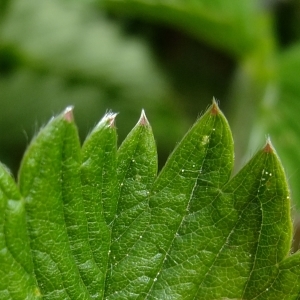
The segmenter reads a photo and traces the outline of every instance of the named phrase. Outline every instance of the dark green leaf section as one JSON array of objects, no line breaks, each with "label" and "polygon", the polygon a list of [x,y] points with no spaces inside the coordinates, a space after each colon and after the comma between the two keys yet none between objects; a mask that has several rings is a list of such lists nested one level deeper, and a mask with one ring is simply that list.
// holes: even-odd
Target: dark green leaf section
[{"label": "dark green leaf section", "polygon": [[111,269],[108,275],[108,294],[116,280],[114,276],[123,276],[119,273],[119,267],[132,251],[137,240],[141,239],[147,227],[150,217],[148,202],[150,191],[157,174],[157,158],[156,147],[151,127],[143,110],[141,116],[137,124],[129,134],[118,150],[118,167],[117,172],[119,185],[120,187],[117,213],[113,224],[112,233],[111,255],[110,263]]},{"label": "dark green leaf section", "polygon": [[26,201],[26,218],[36,277],[44,299],[83,299],[98,298],[97,287],[101,281],[89,247],[87,231],[87,224],[82,200],[79,168],[81,163],[80,154],[80,147],[77,132],[73,122],[71,109],[53,120],[40,132],[29,148],[23,160],[20,175],[20,190]]},{"label": "dark green leaf section", "polygon": [[116,114],[108,113],[103,118],[89,136],[86,140],[83,146],[82,151],[83,160],[81,168],[81,175],[84,203],[88,226],[89,241],[94,258],[101,271],[101,283],[98,287],[99,292],[103,297],[105,279],[107,270],[111,237],[111,223],[116,213],[117,205],[117,199],[119,188],[117,181],[116,164],[117,140],[116,129],[114,125],[114,121]]},{"label": "dark green leaf section", "polygon": [[227,122],[215,103],[193,127],[179,145],[167,163],[150,192],[149,207],[151,216],[147,229],[124,259],[114,269],[112,273],[112,280],[109,291],[110,298],[127,298],[134,294],[150,295],[164,265],[169,258],[170,252],[179,235],[186,216],[198,209],[199,203],[195,200],[202,191],[208,193],[213,197],[218,191],[218,186],[228,180],[232,167],[233,159],[232,155],[233,151],[232,139]]},{"label": "dark green leaf section", "polygon": [[14,181],[4,166],[0,164],[0,279],[0,299],[6,300],[19,299],[40,299],[40,292],[34,277],[32,259],[26,227],[26,223],[24,209],[24,202],[16,186]]}]

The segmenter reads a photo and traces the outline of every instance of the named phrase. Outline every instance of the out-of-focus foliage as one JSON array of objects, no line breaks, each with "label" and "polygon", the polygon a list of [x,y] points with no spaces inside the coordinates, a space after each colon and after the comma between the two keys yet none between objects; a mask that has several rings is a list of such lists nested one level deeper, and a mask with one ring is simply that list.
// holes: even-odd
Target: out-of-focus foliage
[{"label": "out-of-focus foliage", "polygon": [[141,108],[145,108],[153,124],[160,157],[163,161],[185,129],[187,124],[202,112],[213,95],[221,100],[221,107],[226,113],[232,126],[236,150],[236,165],[238,169],[256,151],[266,135],[270,134],[286,168],[291,187],[294,202],[300,207],[300,185],[296,182],[300,172],[300,127],[298,117],[300,94],[300,1],[255,0],[154,0],[92,0],[88,1],[68,0],[59,1],[21,0],[4,0],[0,5],[0,159],[15,171],[18,166],[18,160],[24,150],[27,135],[32,136],[35,130],[32,126],[32,119],[36,119],[39,125],[46,121],[49,111],[56,113],[69,104],[75,104],[75,116],[82,136],[86,134],[107,108],[122,112],[118,118],[120,141],[130,129]]},{"label": "out-of-focus foliage", "polygon": [[278,75],[278,87],[274,86],[269,88],[269,95],[266,95],[266,99],[262,104],[262,111],[261,118],[257,124],[257,128],[261,127],[259,130],[269,131],[270,135],[275,137],[280,149],[287,171],[293,197],[299,208],[300,200],[300,188],[299,184],[300,166],[300,124],[299,120],[300,98],[300,79],[299,75],[300,67],[300,43],[298,43],[289,48],[289,49],[278,55],[279,68]]},{"label": "out-of-focus foliage", "polygon": [[[119,129],[122,137],[128,132],[143,107],[155,118],[165,119],[173,129],[170,133],[166,127],[158,131],[158,137],[163,135],[165,140],[160,139],[165,145],[172,142],[181,130],[184,120],[179,116],[178,111],[171,103],[171,88],[164,74],[160,71],[146,42],[141,39],[122,35],[121,27],[115,22],[108,20],[104,13],[91,4],[74,1],[48,1],[30,0],[25,2],[20,0],[13,0],[8,2],[1,24],[0,33],[0,63],[1,67],[0,88],[1,107],[0,111],[1,133],[1,149],[11,154],[12,150],[27,142],[23,130],[31,136],[34,132],[31,119],[37,119],[38,123],[46,121],[50,111],[56,113],[67,105],[72,104],[76,106],[77,119],[84,136],[107,108],[122,112],[119,119],[125,125]],[[2,160],[12,164],[3,156]],[[86,120],[90,120],[87,125]]]}]

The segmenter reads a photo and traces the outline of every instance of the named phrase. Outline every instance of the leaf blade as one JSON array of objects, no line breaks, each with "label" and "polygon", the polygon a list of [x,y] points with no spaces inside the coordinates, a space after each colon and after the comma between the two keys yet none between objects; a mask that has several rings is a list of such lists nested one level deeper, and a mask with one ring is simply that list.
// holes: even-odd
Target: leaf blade
[{"label": "leaf blade", "polygon": [[[257,249],[255,253],[255,259],[245,288],[244,295],[248,300],[256,295],[261,293],[268,289],[270,284],[276,277],[279,270],[278,265],[288,256],[292,238],[292,226],[290,212],[290,196],[283,169],[274,149],[268,141],[262,152],[265,157],[265,165],[262,171],[261,182],[261,188],[264,194],[259,198],[262,214]],[[258,189],[258,193],[262,192]]]},{"label": "leaf blade", "polygon": [[265,299],[282,299],[287,300],[294,299],[298,299],[300,295],[300,288],[299,284],[300,278],[300,274],[299,270],[300,262],[299,252],[287,258],[280,264],[277,276],[269,287],[267,288],[260,294],[255,298],[260,300]]},{"label": "leaf blade", "polygon": [[[189,198],[187,206],[183,209],[181,222],[174,234],[174,238],[166,256],[164,263],[153,284],[152,291],[147,294],[147,299],[156,299],[166,294],[175,298],[179,295],[184,299],[192,299],[193,295],[197,289],[199,279],[204,268],[203,261],[200,259],[205,257],[207,253],[203,256],[199,250],[199,240],[196,229],[198,220],[194,219],[198,211],[206,207],[210,201],[215,198],[223,184],[228,181],[232,169],[233,159],[233,143],[230,130],[226,120],[220,111],[215,101],[202,118],[190,132],[194,132],[195,137],[189,141],[193,145],[199,146],[191,149],[191,154],[198,150],[198,160],[187,155],[186,158],[187,170],[192,170],[195,172],[194,183],[192,190],[188,192]],[[182,153],[178,156],[174,154],[174,162],[170,158],[170,165],[179,160]],[[186,173],[185,168],[178,171]],[[212,238],[201,236],[207,240]],[[201,226],[206,226],[206,223],[202,223]],[[184,146],[189,149],[189,145]],[[175,279],[180,276],[181,279]],[[161,176],[164,177],[163,171]],[[201,153],[201,148],[204,153]]]},{"label": "leaf blade", "polygon": [[88,226],[89,237],[89,241],[93,255],[98,266],[101,271],[101,283],[98,287],[103,297],[110,250],[111,236],[111,224],[115,215],[117,206],[117,197],[119,188],[117,182],[116,165],[117,137],[114,122],[116,114],[108,113],[102,119],[86,140],[82,148],[82,152],[83,160],[81,168],[81,179],[83,191],[83,197]]},{"label": "leaf blade", "polygon": [[[141,294],[146,297],[156,279],[162,264],[180,224],[182,218],[186,213],[189,198],[194,192],[198,172],[193,173],[193,168],[199,172],[206,154],[206,148],[212,144],[216,147],[220,147],[219,137],[223,138],[224,143],[227,147],[222,148],[228,155],[227,159],[223,160],[219,157],[219,161],[224,167],[219,174],[208,173],[206,178],[202,182],[207,188],[212,187],[210,180],[221,181],[228,180],[232,166],[232,140],[226,120],[220,112],[215,101],[213,104],[206,114],[197,122],[185,138],[168,161],[166,166],[159,176],[152,189],[149,204],[151,212],[151,218],[147,230],[141,239],[137,241],[132,251],[118,267],[118,286],[115,286],[115,292],[124,297],[128,297],[133,294],[137,294],[137,289],[142,289]],[[222,130],[219,131],[218,124],[224,131],[224,136]],[[192,171],[190,174],[184,172],[188,170]],[[191,146],[194,151],[189,152]],[[220,166],[215,166],[215,170]]]},{"label": "leaf blade", "polygon": [[137,240],[139,240],[147,227],[149,220],[149,212],[148,203],[149,191],[156,177],[157,171],[157,158],[156,147],[151,127],[143,110],[140,119],[136,125],[128,135],[118,150],[118,164],[117,168],[118,178],[118,182],[120,187],[117,214],[113,224],[112,231],[111,258],[110,256],[111,271],[108,274],[108,284],[106,292],[107,295],[115,292],[114,289],[117,283],[115,279],[118,275],[118,264],[123,261],[134,246]]},{"label": "leaf blade", "polygon": [[20,190],[26,201],[27,225],[30,239],[36,278],[45,299],[59,299],[63,298],[80,299],[90,299],[88,289],[93,296],[93,280],[88,284],[86,280],[95,270],[91,267],[87,271],[80,262],[92,262],[87,258],[89,252],[83,254],[80,250],[80,246],[86,251],[88,247],[84,230],[85,215],[81,203],[81,188],[78,184],[79,179],[79,145],[77,133],[72,120],[72,113],[68,108],[65,113],[52,120],[38,135],[29,148],[23,160],[19,178]]},{"label": "leaf blade", "polygon": [[[44,299],[103,299],[203,299],[296,299],[300,292],[299,276],[300,255],[289,256],[292,227],[290,213],[289,192],[283,167],[269,139],[266,144],[237,175],[230,179],[233,162],[233,141],[227,121],[214,100],[207,112],[198,120],[172,154],[160,174],[156,177],[157,165],[156,148],[151,128],[144,113],[117,152],[114,122],[115,115],[107,114],[89,137],[81,150],[71,110],[54,119],[44,128],[31,145],[24,159],[20,175],[20,187],[25,199],[26,217],[35,274]],[[14,198],[21,198],[10,177],[8,181]],[[97,233],[91,241],[91,236],[95,233],[90,225],[97,220]],[[19,244],[13,242],[17,235],[12,235],[11,245],[17,249]],[[38,291],[35,286],[31,295],[38,297]],[[5,206],[9,197],[0,198]],[[0,213],[0,225],[4,218]],[[23,258],[21,253],[15,257]],[[10,222],[15,222],[12,215]]]},{"label": "leaf blade", "polygon": [[1,277],[0,288],[0,295],[1,299],[40,299],[40,292],[34,277],[32,260],[28,237],[26,229],[24,202],[13,180],[8,172],[3,165],[0,165],[0,266],[1,264],[0,273]]}]

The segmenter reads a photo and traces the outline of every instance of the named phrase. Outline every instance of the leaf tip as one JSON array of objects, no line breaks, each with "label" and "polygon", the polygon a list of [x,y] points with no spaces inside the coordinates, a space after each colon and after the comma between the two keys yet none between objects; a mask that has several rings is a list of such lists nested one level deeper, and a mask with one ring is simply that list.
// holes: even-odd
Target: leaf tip
[{"label": "leaf tip", "polygon": [[63,118],[68,122],[72,122],[74,119],[73,112],[74,106],[68,106],[65,110],[63,114]]},{"label": "leaf tip", "polygon": [[138,124],[142,126],[146,126],[149,125],[149,122],[146,116],[144,109],[142,109],[141,115],[139,120],[138,123]]},{"label": "leaf tip", "polygon": [[220,112],[219,106],[217,100],[216,101],[215,97],[213,97],[211,108],[211,115],[216,116],[214,115],[218,115]]},{"label": "leaf tip", "polygon": [[105,114],[104,118],[105,120],[107,125],[112,128],[115,127],[115,120],[117,115],[118,114],[113,112],[109,112]]},{"label": "leaf tip", "polygon": [[114,112],[109,111],[107,112],[106,112],[102,119],[99,122],[96,126],[96,128],[98,128],[102,126],[113,128],[115,127],[115,120],[118,113],[114,113]]},{"label": "leaf tip", "polygon": [[274,152],[274,148],[271,141],[270,137],[268,135],[266,142],[265,147],[264,145],[263,151],[267,153],[272,153]]}]

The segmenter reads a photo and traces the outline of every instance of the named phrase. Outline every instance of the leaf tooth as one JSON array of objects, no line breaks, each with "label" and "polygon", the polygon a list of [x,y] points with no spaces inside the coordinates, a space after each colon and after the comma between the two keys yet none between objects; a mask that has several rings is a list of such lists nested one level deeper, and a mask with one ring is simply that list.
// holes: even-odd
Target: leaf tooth
[{"label": "leaf tooth", "polygon": [[115,126],[115,119],[118,114],[111,111],[108,111],[99,122],[96,126],[95,129],[103,126],[107,126],[111,128],[114,128]]},{"label": "leaf tooth", "polygon": [[63,117],[66,121],[67,121],[71,123],[74,119],[73,112],[74,106],[69,106],[64,110]]},{"label": "leaf tooth", "polygon": [[114,128],[115,126],[115,119],[117,115],[117,113],[109,112],[110,113],[106,113],[105,118],[106,118],[106,122],[109,127]]},{"label": "leaf tooth", "polygon": [[148,126],[149,124],[149,122],[146,116],[144,109],[142,109],[140,118],[138,122],[139,125],[144,126]]},{"label": "leaf tooth", "polygon": [[271,141],[270,136],[268,136],[266,141],[266,145],[264,146],[263,151],[267,153],[272,153],[274,152],[274,148]]},{"label": "leaf tooth", "polygon": [[214,96],[213,98],[210,112],[212,113],[210,114],[214,116],[219,114],[220,112],[219,106],[217,100],[217,98],[216,100]]}]

